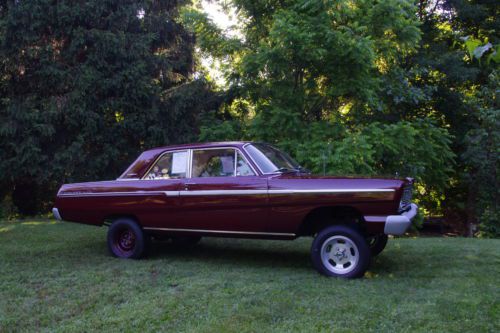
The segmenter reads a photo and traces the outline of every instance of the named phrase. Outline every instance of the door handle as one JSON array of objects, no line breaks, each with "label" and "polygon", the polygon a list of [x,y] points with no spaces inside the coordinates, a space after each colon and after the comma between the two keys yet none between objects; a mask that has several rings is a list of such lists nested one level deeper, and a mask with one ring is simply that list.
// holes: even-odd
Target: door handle
[{"label": "door handle", "polygon": [[184,183],[184,189],[187,190],[189,189],[189,186],[194,185],[196,185],[196,183]]}]

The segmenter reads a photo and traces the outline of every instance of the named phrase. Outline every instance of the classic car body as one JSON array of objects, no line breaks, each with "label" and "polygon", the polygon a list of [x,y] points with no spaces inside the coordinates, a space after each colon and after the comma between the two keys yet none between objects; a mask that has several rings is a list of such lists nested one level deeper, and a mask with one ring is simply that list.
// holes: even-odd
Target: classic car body
[{"label": "classic car body", "polygon": [[[269,145],[246,142],[220,142],[163,147],[145,151],[117,180],[69,184],[63,185],[58,192],[53,212],[56,217],[63,220],[100,226],[122,218],[133,220],[147,235],[186,236],[221,236],[276,239],[293,239],[300,236],[315,235],[327,226],[332,224],[353,224],[366,239],[372,236],[392,234],[399,235],[406,231],[417,212],[417,206],[411,203],[412,179],[359,178],[314,176],[302,170],[286,155]],[[282,162],[289,168],[272,169]]]}]

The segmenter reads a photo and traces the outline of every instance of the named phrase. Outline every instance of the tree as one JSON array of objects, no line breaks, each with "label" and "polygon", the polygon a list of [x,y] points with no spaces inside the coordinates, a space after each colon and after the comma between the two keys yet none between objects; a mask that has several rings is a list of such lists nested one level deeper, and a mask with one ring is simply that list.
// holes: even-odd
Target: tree
[{"label": "tree", "polygon": [[217,106],[209,85],[192,77],[194,37],[176,21],[180,1],[127,0],[91,1],[79,2],[69,1],[35,0],[31,1],[1,1],[0,6],[0,140],[0,181],[5,194],[10,193],[22,213],[35,213],[52,199],[58,186],[64,182],[101,179],[117,177],[125,167],[145,147],[192,140],[196,138],[199,114]]},{"label": "tree", "polygon": [[[476,178],[474,170],[479,171],[478,163],[484,166],[488,163],[482,159],[482,154],[472,154],[471,145],[477,143],[473,138],[483,126],[488,126],[490,132],[492,127],[491,117],[485,117],[485,109],[495,109],[493,99],[483,92],[486,87],[491,86],[492,70],[498,65],[493,59],[496,45],[500,42],[498,31],[500,25],[499,16],[499,7],[495,1],[481,0],[468,1],[456,0],[420,0],[418,4],[418,16],[421,23],[422,37],[419,50],[405,61],[400,76],[417,95],[412,94],[402,99],[395,99],[393,94],[387,94],[388,98],[394,100],[390,109],[394,118],[402,112],[409,118],[431,118],[441,127],[447,128],[454,138],[451,147],[457,157],[450,185],[444,194],[443,207],[438,213],[444,214],[448,223],[470,235],[474,225],[480,221],[485,205],[478,202],[479,198],[486,192],[495,192],[478,180],[486,178]],[[482,149],[492,149],[491,145],[481,145]],[[387,88],[393,91],[392,85],[388,83]]]},{"label": "tree", "polygon": [[464,38],[470,61],[481,63],[481,59],[487,69],[492,70],[488,76],[488,81],[474,90],[470,98],[470,103],[476,113],[475,118],[464,138],[465,148],[461,156],[465,169],[462,176],[468,186],[467,203],[468,225],[470,235],[475,231],[476,224],[479,224],[479,235],[500,237],[500,213],[498,209],[498,204],[500,200],[500,191],[498,187],[500,170],[499,156],[500,148],[500,105],[499,101],[500,93],[498,89],[500,81],[497,69],[500,58],[500,44],[494,45],[489,42],[483,45],[480,40],[469,37]]},{"label": "tree", "polygon": [[242,38],[226,37],[205,17],[199,13],[188,12],[184,16],[187,23],[199,37],[199,48],[226,63],[227,93],[234,98],[223,107],[217,118],[202,128],[201,139],[233,138],[245,138],[275,143],[289,152],[308,168],[316,172],[327,172],[331,174],[396,174],[416,177],[421,184],[428,209],[438,209],[443,192],[448,184],[453,164],[454,155],[450,150],[451,138],[446,129],[440,128],[437,120],[427,121],[398,109],[398,103],[427,99],[425,89],[412,84],[405,62],[418,52],[417,46],[421,38],[416,8],[411,1],[331,1],[315,0],[275,1],[269,0],[257,1],[235,0],[231,2],[240,14]]}]

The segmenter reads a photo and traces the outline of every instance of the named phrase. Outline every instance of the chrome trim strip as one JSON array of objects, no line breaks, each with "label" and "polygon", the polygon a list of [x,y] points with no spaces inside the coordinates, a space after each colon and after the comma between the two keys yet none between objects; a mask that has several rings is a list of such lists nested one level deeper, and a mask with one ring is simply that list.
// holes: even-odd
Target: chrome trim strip
[{"label": "chrome trim strip", "polygon": [[225,195],[266,195],[268,194],[268,190],[195,190],[191,191],[180,191],[180,196],[197,196],[202,195],[206,196]]},{"label": "chrome trim strip", "polygon": [[[160,195],[167,195],[167,191],[137,191],[133,192],[104,192],[82,193],[61,193],[57,195],[60,197],[94,197],[117,196],[137,196]],[[171,191],[174,192],[179,192],[177,191]]]},{"label": "chrome trim strip", "polygon": [[187,232],[207,233],[228,234],[252,235],[258,235],[281,236],[285,236],[294,237],[297,235],[293,233],[277,233],[261,232],[239,231],[214,230],[196,229],[169,228],[144,227],[143,229],[146,230],[168,231]]},{"label": "chrome trim strip", "polygon": [[188,152],[188,159],[187,163],[188,163],[187,167],[186,178],[188,179],[192,178],[192,169],[193,153],[193,149],[189,149]]},{"label": "chrome trim strip", "polygon": [[111,192],[77,193],[64,193],[57,195],[61,197],[89,197],[112,196],[138,196],[153,195],[180,196],[215,196],[238,195],[272,195],[295,194],[325,194],[348,193],[383,193],[394,192],[394,189],[302,189],[280,190],[261,190],[243,189],[241,190],[200,190],[166,191],[146,191],[124,192]]},{"label": "chrome trim strip", "polygon": [[338,193],[354,193],[361,192],[365,193],[378,192],[394,192],[394,189],[299,189],[295,190],[269,190],[269,194],[302,194],[300,193],[309,194],[313,194],[317,193],[321,194]]},{"label": "chrome trim strip", "polygon": [[233,176],[236,176],[237,166],[237,156],[238,152],[236,149],[234,152],[234,167],[233,165],[234,169]]},{"label": "chrome trim strip", "polygon": [[206,190],[180,191],[180,196],[194,196],[203,195],[207,196],[224,195],[262,195],[267,194],[272,195],[295,194],[325,194],[348,193],[384,193],[393,192],[396,190],[390,189],[320,189],[316,190],[313,189],[309,190]]},{"label": "chrome trim strip", "polygon": [[371,216],[364,216],[364,220],[367,222],[372,222],[385,223],[387,216],[373,216],[369,215]]}]

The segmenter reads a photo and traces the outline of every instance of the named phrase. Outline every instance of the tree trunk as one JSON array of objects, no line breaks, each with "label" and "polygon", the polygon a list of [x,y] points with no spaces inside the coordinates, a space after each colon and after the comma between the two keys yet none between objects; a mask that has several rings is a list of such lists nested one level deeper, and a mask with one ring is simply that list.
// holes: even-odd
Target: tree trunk
[{"label": "tree trunk", "polygon": [[477,220],[476,211],[476,195],[477,191],[476,187],[473,182],[469,187],[467,195],[466,210],[467,219],[466,222],[466,237],[473,237],[476,229]]}]

